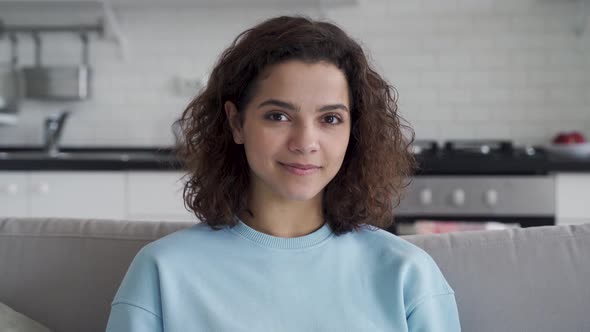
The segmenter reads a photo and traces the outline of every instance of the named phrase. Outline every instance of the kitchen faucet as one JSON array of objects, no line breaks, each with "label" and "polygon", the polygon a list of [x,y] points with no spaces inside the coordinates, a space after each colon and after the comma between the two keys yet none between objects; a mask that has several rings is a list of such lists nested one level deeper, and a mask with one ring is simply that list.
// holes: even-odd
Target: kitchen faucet
[{"label": "kitchen faucet", "polygon": [[65,111],[61,113],[56,115],[55,114],[50,116],[45,119],[44,133],[45,137],[45,152],[52,156],[59,154],[59,148],[58,144],[61,137],[65,122],[70,113],[69,111]]}]

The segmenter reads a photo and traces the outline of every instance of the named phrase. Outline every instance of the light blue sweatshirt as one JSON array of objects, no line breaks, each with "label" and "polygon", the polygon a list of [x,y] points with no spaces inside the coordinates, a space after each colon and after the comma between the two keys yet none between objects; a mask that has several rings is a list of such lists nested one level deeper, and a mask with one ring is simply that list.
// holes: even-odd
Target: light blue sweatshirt
[{"label": "light blue sweatshirt", "polygon": [[179,332],[196,331],[229,332],[252,331],[286,332],[371,331],[452,332],[461,331],[454,293],[435,263],[426,252],[391,233],[373,228],[335,236],[327,224],[313,233],[298,238],[280,238],[256,231],[240,221],[237,226],[215,231],[203,223],[167,236],[144,247],[134,259],[113,301],[107,331],[143,332],[158,331]]}]

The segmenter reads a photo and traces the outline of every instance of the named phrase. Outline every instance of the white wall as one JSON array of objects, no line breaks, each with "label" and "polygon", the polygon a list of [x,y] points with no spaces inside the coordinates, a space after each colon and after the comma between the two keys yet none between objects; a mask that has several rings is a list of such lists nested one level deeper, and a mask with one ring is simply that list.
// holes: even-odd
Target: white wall
[{"label": "white wall", "polygon": [[[415,128],[418,138],[443,140],[450,138],[509,138],[523,144],[544,144],[559,130],[580,130],[590,139],[590,30],[581,38],[574,33],[574,22],[579,18],[576,5],[571,1],[497,0],[361,0],[357,7],[328,9],[322,15],[339,24],[365,46],[377,67],[399,91],[401,112]],[[122,62],[112,41],[93,40],[91,60],[95,73],[93,101],[68,105],[26,102],[18,126],[0,127],[0,144],[41,144],[42,117],[67,106],[75,111],[70,118],[63,136],[63,145],[163,146],[173,142],[170,125],[190,99],[188,95],[178,95],[173,88],[173,77],[202,78],[209,71],[217,56],[239,32],[266,17],[297,12],[318,16],[318,11],[277,8],[206,8],[182,7],[182,9],[143,8],[139,4],[117,12],[123,32],[129,43],[129,59]],[[76,63],[80,45],[71,37],[47,38],[45,63]],[[32,44],[23,37],[20,50],[21,63],[32,63]],[[6,38],[0,42],[0,59],[8,59],[8,43]]]}]

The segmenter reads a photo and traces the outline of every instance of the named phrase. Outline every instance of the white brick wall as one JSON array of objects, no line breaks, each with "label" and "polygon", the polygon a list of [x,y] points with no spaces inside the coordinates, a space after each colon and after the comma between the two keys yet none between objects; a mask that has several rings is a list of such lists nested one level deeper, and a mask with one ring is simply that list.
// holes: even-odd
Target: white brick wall
[{"label": "white brick wall", "polygon": [[[451,138],[508,138],[522,144],[545,144],[559,130],[581,130],[590,138],[590,44],[588,36],[581,38],[573,34],[577,8],[573,2],[522,0],[361,0],[356,7],[326,9],[323,15],[339,24],[365,46],[376,66],[397,89],[400,97],[400,111],[416,130],[417,138],[443,140]],[[88,102],[69,104],[26,102],[18,126],[0,127],[0,144],[41,144],[42,117],[67,107],[75,111],[69,120],[63,138],[63,145],[108,145],[137,146],[170,145],[174,141],[169,127],[191,97],[177,95],[173,88],[173,77],[200,78],[205,76],[219,54],[239,32],[264,18],[279,14],[294,13],[298,10],[279,8],[198,8],[184,7],[180,10],[142,7],[138,5],[118,11],[122,30],[129,42],[129,60],[121,61],[114,43],[95,39],[91,46],[91,60],[94,71],[94,99]],[[79,43],[70,37],[50,37],[45,43],[45,63],[75,63],[78,59]],[[20,53],[22,64],[31,64],[33,54],[30,40],[22,39]],[[8,59],[8,41],[0,40],[0,60]],[[299,12],[315,16],[319,14],[309,9]]]}]

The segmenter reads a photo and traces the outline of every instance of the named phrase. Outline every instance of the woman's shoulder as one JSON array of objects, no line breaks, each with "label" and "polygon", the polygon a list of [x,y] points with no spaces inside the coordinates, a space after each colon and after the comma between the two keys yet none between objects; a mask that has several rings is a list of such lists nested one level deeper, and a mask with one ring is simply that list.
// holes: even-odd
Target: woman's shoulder
[{"label": "woman's shoulder", "polygon": [[429,256],[423,249],[396,235],[388,231],[369,225],[364,225],[357,231],[349,233],[353,240],[361,245],[368,246],[368,248],[376,253],[387,253],[394,256],[398,256],[402,258],[411,258]]},{"label": "woman's shoulder", "polygon": [[363,227],[360,231],[352,233],[351,237],[356,239],[361,247],[368,251],[368,255],[374,257],[379,262],[380,266],[400,274],[406,282],[412,283],[417,282],[423,284],[430,284],[431,288],[440,290],[442,292],[452,292],[452,290],[446,281],[440,269],[432,257],[423,249],[405,239],[384,230],[372,227]]}]

